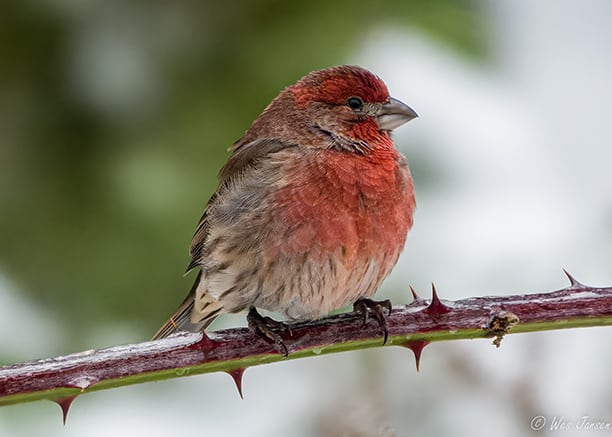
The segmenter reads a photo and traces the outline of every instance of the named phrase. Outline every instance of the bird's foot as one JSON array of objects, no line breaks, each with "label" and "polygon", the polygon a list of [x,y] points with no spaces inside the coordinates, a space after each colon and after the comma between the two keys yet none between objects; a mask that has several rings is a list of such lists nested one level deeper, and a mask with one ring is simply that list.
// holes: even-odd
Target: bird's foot
[{"label": "bird's foot", "polygon": [[[374,316],[383,332],[383,345],[386,344],[388,337],[387,317],[391,314],[392,306],[391,302],[389,299],[381,301],[377,301],[367,298],[360,298],[353,304],[353,311],[361,315],[364,327],[366,325],[370,312]],[[385,316],[384,310],[388,310]]]},{"label": "bird's foot", "polygon": [[247,315],[247,321],[249,329],[254,333],[262,338],[266,341],[275,345],[276,349],[286,357],[288,356],[288,350],[279,332],[288,332],[291,337],[292,333],[290,328],[287,324],[275,320],[271,318],[258,313],[255,307],[251,307]]}]

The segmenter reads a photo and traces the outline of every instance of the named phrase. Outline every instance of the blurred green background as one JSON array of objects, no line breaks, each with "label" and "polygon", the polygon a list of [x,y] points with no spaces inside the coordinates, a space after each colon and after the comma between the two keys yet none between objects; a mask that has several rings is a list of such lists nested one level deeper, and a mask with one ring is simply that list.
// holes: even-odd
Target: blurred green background
[{"label": "blurred green background", "polygon": [[[414,107],[421,117],[395,132],[398,149],[407,156],[415,181],[418,208],[404,253],[378,295],[399,304],[409,301],[408,283],[426,298],[432,280],[443,299],[552,290],[567,286],[562,266],[586,284],[609,285],[612,272],[612,187],[610,183],[612,95],[612,2],[607,0],[351,1],[204,1],[4,0],[0,12],[0,363],[10,363],[149,339],[184,296],[194,277],[183,277],[191,236],[231,145],[279,91],[313,69],[350,62],[369,67],[386,81],[393,95]],[[254,367],[245,372],[244,400],[240,400],[227,374],[217,373],[88,394],[77,399],[63,428],[57,406],[42,402],[0,408],[0,436],[132,436],[165,437],[174,435],[327,436],[348,435],[507,436],[526,435],[533,417],[579,419],[584,413],[594,420],[612,422],[610,328],[598,328],[507,336],[498,350],[485,341],[445,342],[426,347],[418,374],[406,348],[379,348]],[[244,315],[223,315],[212,329],[245,324]]]},{"label": "blurred green background", "polygon": [[63,353],[94,345],[86,343],[97,324],[129,321],[137,330],[123,337],[130,341],[145,340],[177,305],[192,281],[183,277],[191,234],[215,185],[216,173],[227,156],[227,150],[278,91],[312,70],[347,62],[353,52],[374,29],[384,27],[413,28],[473,59],[486,59],[487,31],[480,6],[472,1],[308,1],[167,2],[169,1],[4,1],[0,18],[0,267],[11,281],[49,312],[57,314],[67,326],[67,337],[61,340]]}]

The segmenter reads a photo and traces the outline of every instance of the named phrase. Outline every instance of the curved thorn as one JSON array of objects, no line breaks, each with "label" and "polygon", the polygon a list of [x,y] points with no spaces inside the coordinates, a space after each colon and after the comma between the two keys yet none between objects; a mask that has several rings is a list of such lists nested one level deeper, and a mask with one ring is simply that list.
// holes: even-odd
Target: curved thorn
[{"label": "curved thorn", "polygon": [[413,301],[419,301],[421,299],[419,295],[416,292],[414,288],[413,288],[411,284],[409,287],[413,298]]},{"label": "curved thorn", "polygon": [[584,285],[574,278],[567,270],[563,269],[562,269],[565,274],[569,280],[570,282],[570,287],[584,286]]},{"label": "curved thorn", "polygon": [[420,363],[421,355],[423,350],[430,342],[426,340],[415,340],[407,342],[404,346],[408,348],[413,352],[415,359],[416,369],[418,373],[420,367]]},{"label": "curved thorn", "polygon": [[432,282],[432,299],[430,304],[425,310],[432,316],[438,316],[450,312],[452,309],[440,301],[434,284]]},{"label": "curved thorn", "polygon": [[52,400],[60,407],[62,411],[63,422],[64,426],[66,423],[67,417],[70,407],[75,399],[76,399],[78,395],[72,395],[74,396],[69,396],[62,398]]},{"label": "curved thorn", "polygon": [[244,372],[247,368],[238,368],[231,370],[225,372],[230,375],[232,378],[236,386],[241,399],[244,399],[242,389],[242,379]]},{"label": "curved thorn", "polygon": [[200,340],[193,344],[187,347],[191,349],[201,350],[206,354],[210,351],[216,348],[220,343],[217,341],[210,338],[206,332],[207,331],[201,330],[202,337]]}]

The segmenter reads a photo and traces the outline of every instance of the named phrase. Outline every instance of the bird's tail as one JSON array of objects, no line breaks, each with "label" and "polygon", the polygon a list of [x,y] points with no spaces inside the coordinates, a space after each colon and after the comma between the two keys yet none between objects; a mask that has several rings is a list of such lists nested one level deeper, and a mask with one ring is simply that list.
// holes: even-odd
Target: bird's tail
[{"label": "bird's tail", "polygon": [[193,314],[195,299],[196,295],[196,291],[200,283],[202,273],[200,271],[189,293],[177,310],[174,313],[161,327],[151,339],[154,340],[164,338],[176,332],[181,331],[197,332],[204,329],[213,322],[222,310],[222,306],[216,300],[205,306],[195,318]]}]

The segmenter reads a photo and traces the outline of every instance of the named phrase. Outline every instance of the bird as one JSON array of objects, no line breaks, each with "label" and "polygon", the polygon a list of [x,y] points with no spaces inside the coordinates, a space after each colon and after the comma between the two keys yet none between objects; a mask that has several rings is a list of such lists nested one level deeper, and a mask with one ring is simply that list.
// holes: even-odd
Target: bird
[{"label": "bird", "polygon": [[415,207],[414,185],[405,157],[396,150],[391,131],[418,116],[412,108],[391,96],[384,81],[364,67],[342,65],[311,72],[281,91],[254,121],[244,135],[229,148],[230,156],[218,175],[218,186],[210,198],[192,238],[188,271],[197,270],[195,283],[179,307],[157,332],[153,339],[164,338],[178,331],[196,332],[207,328],[221,313],[247,312],[248,327],[287,355],[288,351],[278,331],[286,328],[286,323],[260,314],[258,310],[280,313],[288,322],[316,320],[333,311],[350,305],[363,315],[364,324],[370,312],[375,316],[387,337],[385,309],[391,311],[390,301],[375,301],[371,299],[397,262],[412,224]]}]

